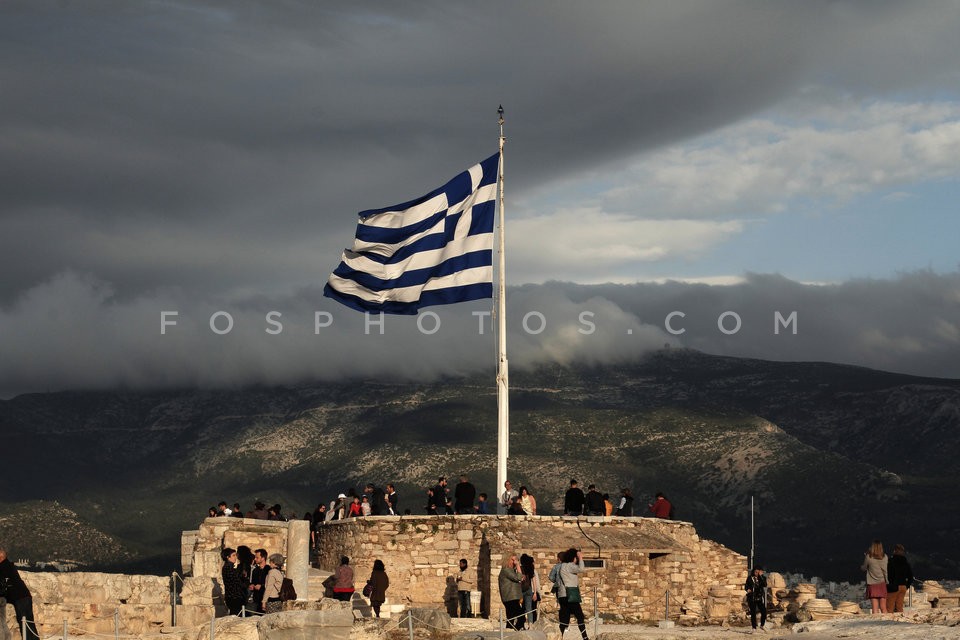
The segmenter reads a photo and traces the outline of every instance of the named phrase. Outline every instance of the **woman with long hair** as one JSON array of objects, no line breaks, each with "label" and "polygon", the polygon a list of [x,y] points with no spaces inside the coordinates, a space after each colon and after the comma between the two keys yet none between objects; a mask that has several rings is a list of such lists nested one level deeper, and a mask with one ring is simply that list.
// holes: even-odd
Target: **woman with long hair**
[{"label": "woman with long hair", "polygon": [[871,610],[873,614],[887,612],[887,606],[888,560],[880,540],[874,540],[865,555],[860,569],[866,573],[866,596],[871,602]]},{"label": "woman with long hair", "polygon": [[526,486],[521,486],[520,489],[519,496],[522,509],[526,515],[536,515],[537,505],[534,495],[530,494]]},{"label": "woman with long hair", "polygon": [[527,622],[530,626],[537,621],[537,611],[540,598],[540,583],[535,569],[534,558],[527,554],[522,554],[520,558],[520,571],[523,577],[521,584],[523,599],[523,607],[526,614]]},{"label": "woman with long hair", "polygon": [[221,553],[224,563],[221,570],[224,589],[224,601],[231,615],[239,615],[246,599],[247,585],[244,581],[238,566],[237,550],[230,548],[224,548]]},{"label": "woman with long hair", "polygon": [[374,561],[372,572],[369,580],[369,584],[371,588],[370,595],[370,603],[376,617],[379,618],[382,604],[385,602],[385,592],[389,586],[389,579],[385,571],[385,565],[379,558]]}]

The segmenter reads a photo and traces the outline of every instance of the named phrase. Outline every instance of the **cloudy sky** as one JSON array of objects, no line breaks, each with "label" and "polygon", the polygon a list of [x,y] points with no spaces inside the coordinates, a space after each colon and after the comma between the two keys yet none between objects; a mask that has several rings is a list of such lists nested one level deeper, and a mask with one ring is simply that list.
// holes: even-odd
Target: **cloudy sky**
[{"label": "cloudy sky", "polygon": [[[352,239],[357,212],[415,198],[497,150],[496,106],[505,108],[509,348],[516,367],[543,362],[607,362],[633,358],[665,343],[724,354],[785,360],[830,360],[924,375],[960,377],[960,44],[960,4],[953,2],[670,2],[365,2],[4,2],[0,9],[0,396],[56,389],[281,383],[388,373],[420,378],[492,367],[492,342],[476,316],[488,303],[434,309],[441,324],[434,334],[427,319],[388,317],[382,336],[359,315],[321,297],[322,285]],[[219,336],[208,324],[218,310],[231,314],[232,332]],[[270,335],[269,311],[279,311],[283,332]],[[160,334],[161,312],[174,310],[176,323]],[[777,331],[777,319],[794,313],[797,321]]]}]

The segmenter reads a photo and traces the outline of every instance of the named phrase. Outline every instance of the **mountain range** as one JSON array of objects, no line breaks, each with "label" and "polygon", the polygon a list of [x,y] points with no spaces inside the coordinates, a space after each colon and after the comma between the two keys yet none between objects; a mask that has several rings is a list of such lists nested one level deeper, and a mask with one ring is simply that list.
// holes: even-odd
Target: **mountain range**
[{"label": "mountain range", "polygon": [[[632,488],[638,515],[658,490],[675,504],[677,518],[695,523],[699,533],[749,556],[751,549],[751,497],[756,560],[771,569],[859,582],[862,555],[873,538],[904,543],[918,579],[960,577],[960,556],[952,548],[960,529],[960,510],[955,497],[960,470],[960,381],[896,374],[837,364],[777,362],[720,357],[682,349],[665,349],[627,366],[552,366],[511,373],[509,475],[515,486],[528,485],[543,514],[558,514],[569,479],[596,485],[616,499],[622,486]],[[0,533],[14,558],[76,561],[97,569],[167,573],[178,568],[180,530],[194,528],[220,498],[249,510],[255,500],[281,504],[288,515],[300,515],[351,487],[395,482],[403,508],[423,514],[424,490],[442,476],[469,475],[480,491],[496,496],[496,388],[491,374],[421,383],[369,380],[284,387],[213,390],[62,392],[24,395],[0,402],[0,431],[4,439]]]}]

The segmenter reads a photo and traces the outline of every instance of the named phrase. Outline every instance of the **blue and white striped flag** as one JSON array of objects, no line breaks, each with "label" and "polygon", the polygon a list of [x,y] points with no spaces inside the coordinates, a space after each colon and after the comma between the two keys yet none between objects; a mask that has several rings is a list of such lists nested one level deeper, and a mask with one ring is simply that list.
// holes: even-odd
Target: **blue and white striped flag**
[{"label": "blue and white striped flag", "polygon": [[460,302],[492,297],[492,275],[493,234],[499,158],[498,153],[463,172],[441,187],[415,200],[391,207],[361,212],[353,248],[344,250],[341,263],[330,277],[323,294],[359,311],[414,315],[422,307]]}]

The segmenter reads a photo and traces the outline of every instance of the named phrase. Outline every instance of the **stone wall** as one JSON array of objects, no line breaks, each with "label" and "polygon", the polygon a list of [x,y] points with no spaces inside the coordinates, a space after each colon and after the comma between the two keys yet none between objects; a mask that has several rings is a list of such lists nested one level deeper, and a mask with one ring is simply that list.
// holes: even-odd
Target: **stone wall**
[{"label": "stone wall", "polygon": [[[71,634],[92,633],[112,634],[118,621],[121,634],[142,635],[171,623],[170,577],[77,572],[66,573],[32,572],[20,570],[20,574],[33,596],[35,614],[41,636],[61,635],[65,619]],[[21,632],[16,627],[16,616],[12,605],[4,604],[7,631],[12,638],[19,638]]]},{"label": "stone wall", "polygon": [[456,572],[459,558],[466,558],[483,594],[483,612],[496,617],[501,604],[496,580],[504,557],[526,553],[534,557],[545,595],[544,604],[548,613],[556,608],[546,578],[559,550],[581,546],[585,557],[604,559],[605,568],[589,569],[580,577],[585,612],[592,615],[594,586],[598,588],[598,609],[605,618],[632,620],[656,620],[664,618],[665,592],[670,591],[671,617],[679,617],[681,603],[689,603],[688,610],[701,610],[703,618],[726,615],[716,594],[734,593],[742,597],[742,585],[746,578],[746,558],[712,541],[700,539],[692,524],[648,518],[579,518],[528,516],[388,516],[359,518],[327,523],[320,529],[319,567],[334,571],[342,554],[348,556],[355,570],[358,591],[370,573],[374,559],[383,559],[392,583],[387,595],[394,601],[409,601],[415,605],[440,606],[447,578]]}]

